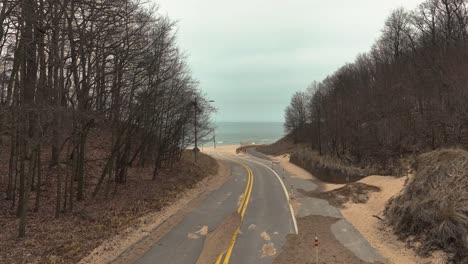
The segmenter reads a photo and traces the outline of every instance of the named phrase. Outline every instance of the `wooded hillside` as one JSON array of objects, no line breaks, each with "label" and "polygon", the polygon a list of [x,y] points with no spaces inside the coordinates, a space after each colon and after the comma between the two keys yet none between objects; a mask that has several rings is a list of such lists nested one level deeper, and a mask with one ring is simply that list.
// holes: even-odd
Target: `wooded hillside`
[{"label": "wooded hillside", "polygon": [[[41,197],[51,194],[43,183],[54,176],[55,217],[59,218],[62,214],[73,211],[74,204],[90,196],[117,194],[117,186],[126,184],[128,178],[128,169],[133,166],[152,167],[154,180],[163,166],[170,166],[180,158],[184,149],[193,143],[196,129],[200,138],[210,131],[208,118],[212,108],[197,88],[198,82],[193,78],[183,53],[176,45],[176,24],[167,17],[159,15],[156,9],[149,9],[147,4],[136,0],[3,0],[0,5],[0,144],[5,152],[1,156],[0,184],[6,187],[0,198],[8,200],[19,221],[19,237],[25,236],[28,211],[41,211]],[[97,167],[99,174],[91,190],[87,191],[89,173],[85,164],[93,155],[87,146],[92,128],[102,129],[109,145],[100,159],[103,165]]]},{"label": "wooded hillside", "polygon": [[401,8],[394,11],[387,19],[380,37],[369,52],[360,54],[353,63],[346,64],[320,82],[313,82],[306,91],[295,93],[285,114],[287,132],[291,132],[296,142],[306,143],[321,154],[336,156],[350,163],[363,164],[374,162],[385,164],[395,158],[442,147],[459,146],[468,146],[468,118],[468,0],[427,0],[412,12]]}]

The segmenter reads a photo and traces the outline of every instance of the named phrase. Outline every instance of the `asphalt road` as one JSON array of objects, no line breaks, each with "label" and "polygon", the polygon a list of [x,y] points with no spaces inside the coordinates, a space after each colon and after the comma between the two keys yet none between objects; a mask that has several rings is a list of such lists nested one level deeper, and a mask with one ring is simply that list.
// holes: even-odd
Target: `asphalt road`
[{"label": "asphalt road", "polygon": [[[241,215],[242,220],[236,231],[230,231],[226,247],[222,246],[222,252],[211,262],[226,264],[272,263],[275,257],[280,254],[288,234],[298,232],[296,222],[289,201],[289,194],[286,189],[292,186],[305,190],[314,190],[318,187],[313,181],[300,179],[291,176],[278,165],[273,163],[260,153],[253,151],[249,151],[249,155],[236,156],[232,154],[222,153],[210,153],[230,167],[231,175],[221,188],[212,192],[200,203],[187,214],[184,219],[160,240],[149,249],[137,262],[141,264],[153,263],[162,264],[186,264],[196,263],[203,250],[206,240],[206,235],[220,227],[225,220],[236,211]],[[341,219],[332,226],[330,231],[338,241],[364,263],[370,263],[383,262],[383,260],[355,228],[343,218],[339,209],[332,206],[326,201],[309,197],[300,196],[295,192],[294,199],[302,204],[296,215],[303,217],[311,215],[329,216]]]},{"label": "asphalt road", "polygon": [[241,161],[249,166],[253,172],[254,178],[254,182],[251,199],[241,226],[241,232],[233,248],[233,252],[229,263],[272,263],[273,259],[279,252],[285,242],[285,238],[287,234],[296,232],[292,213],[289,205],[287,192],[278,178],[273,171],[266,166],[254,162],[247,159],[241,159]]},{"label": "asphalt road", "polygon": [[296,190],[312,191],[316,191],[321,180],[315,179],[304,179],[295,177],[283,169],[280,165],[272,163],[268,156],[258,152],[254,149],[248,149],[249,158],[252,162],[256,162],[271,166],[282,179],[284,183],[287,187],[294,186],[294,201],[300,204],[299,209],[296,213],[296,217],[300,218],[310,216],[323,216],[341,219],[331,226],[330,231],[339,242],[342,245],[351,252],[363,263],[386,263],[387,261],[381,256],[378,253],[360,233],[351,223],[347,221],[341,213],[340,209],[332,205],[330,205],[328,201],[321,199],[305,196]]},{"label": "asphalt road", "polygon": [[[244,201],[245,212],[237,236],[233,235],[233,242],[219,258],[219,263],[272,263],[274,258],[280,251],[284,243],[287,234],[294,233],[296,229],[286,192],[278,176],[265,165],[232,156],[225,155],[216,157],[224,160],[231,168],[231,176],[221,188],[211,193],[197,208],[193,208],[182,221],[140,258],[136,263],[153,263],[170,264],[195,263],[199,257],[206,239],[206,231],[210,232],[214,230],[231,214],[239,209],[239,205]],[[247,188],[249,181],[249,174],[251,174],[252,188]]]}]

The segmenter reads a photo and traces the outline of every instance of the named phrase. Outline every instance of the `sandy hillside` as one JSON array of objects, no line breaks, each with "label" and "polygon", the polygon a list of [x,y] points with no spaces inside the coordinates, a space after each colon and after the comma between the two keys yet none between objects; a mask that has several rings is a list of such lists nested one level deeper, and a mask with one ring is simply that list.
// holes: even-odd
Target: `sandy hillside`
[{"label": "sandy hillside", "polygon": [[424,258],[417,256],[413,249],[406,248],[406,243],[398,240],[389,227],[385,226],[378,217],[383,218],[383,211],[388,200],[399,193],[403,188],[407,177],[398,178],[379,176],[371,176],[359,181],[363,183],[381,188],[381,192],[373,192],[369,194],[369,201],[365,204],[358,204],[350,203],[346,204],[344,209],[341,210],[346,219],[354,225],[373,247],[377,249],[381,255],[390,261],[390,263],[404,263],[408,264],[415,263],[419,264],[428,263],[446,263],[439,253],[430,258]]}]

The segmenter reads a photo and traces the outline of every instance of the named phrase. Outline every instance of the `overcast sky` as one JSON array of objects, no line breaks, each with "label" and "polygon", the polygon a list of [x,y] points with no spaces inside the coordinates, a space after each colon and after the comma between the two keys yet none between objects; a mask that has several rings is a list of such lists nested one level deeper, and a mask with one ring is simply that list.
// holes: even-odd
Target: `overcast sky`
[{"label": "overcast sky", "polygon": [[416,7],[422,0],[246,0],[153,0],[160,6],[160,12],[178,21],[178,36],[180,48],[188,54],[188,60],[195,78],[200,81],[200,87],[216,105],[219,110],[215,118],[216,121],[283,121],[283,113],[293,92],[304,89],[314,80],[320,81],[347,62],[352,62],[358,53],[368,51],[379,35],[385,20],[392,10],[402,6],[409,9]]}]

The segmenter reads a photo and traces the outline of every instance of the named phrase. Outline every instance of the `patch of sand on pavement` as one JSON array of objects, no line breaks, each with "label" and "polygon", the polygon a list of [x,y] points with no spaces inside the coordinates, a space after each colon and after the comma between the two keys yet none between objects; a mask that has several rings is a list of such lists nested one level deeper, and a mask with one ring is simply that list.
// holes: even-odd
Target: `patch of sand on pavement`
[{"label": "patch of sand on pavement", "polygon": [[208,226],[206,226],[202,227],[199,231],[196,232],[199,234],[203,236],[206,236],[208,233]]},{"label": "patch of sand on pavement", "polygon": [[269,234],[266,232],[262,232],[260,235],[265,242],[266,242],[262,247],[262,258],[267,257],[275,256],[277,253],[274,243],[271,242],[271,238]]},{"label": "patch of sand on pavement", "polygon": [[428,263],[446,263],[441,254],[436,254],[429,258],[424,258],[417,256],[415,252],[407,247],[405,242],[399,241],[391,229],[376,217],[384,218],[383,213],[386,203],[390,198],[398,194],[404,188],[406,177],[399,178],[383,176],[370,176],[358,182],[379,187],[382,191],[369,193],[369,200],[364,204],[347,203],[341,211],[344,216],[350,223],[356,227],[359,231],[378,252],[391,263],[419,264]]},{"label": "patch of sand on pavement", "polygon": [[196,234],[194,233],[190,233],[186,236],[191,239],[196,239],[201,238]]},{"label": "patch of sand on pavement", "polygon": [[341,184],[335,184],[327,183],[320,181],[313,176],[312,174],[290,162],[290,156],[288,153],[287,155],[275,156],[270,156],[271,159],[280,163],[280,164],[287,172],[291,174],[293,178],[297,178],[307,180],[314,180],[314,182],[318,183],[320,191],[329,191],[345,186]]},{"label": "patch of sand on pavement", "polygon": [[193,233],[189,233],[187,236],[188,238],[193,239],[199,239],[201,235],[202,236],[206,236],[208,232],[208,226],[204,226],[198,231]]},{"label": "patch of sand on pavement", "polygon": [[264,244],[262,247],[262,258],[264,257],[268,257],[275,256],[277,253],[276,249],[273,243],[269,242],[271,243]]},{"label": "patch of sand on pavement", "polygon": [[267,234],[269,233],[263,232],[262,232],[260,236],[266,241],[270,241],[271,239],[269,235]]},{"label": "patch of sand on pavement", "polygon": [[298,217],[299,212],[302,205],[299,201],[300,200],[298,200],[291,196],[291,198],[290,203],[293,209],[294,213],[295,216]]},{"label": "patch of sand on pavement", "polygon": [[195,187],[182,193],[176,202],[164,208],[157,212],[146,215],[140,218],[138,224],[125,230],[112,238],[106,241],[96,248],[87,256],[80,261],[79,264],[118,263],[132,263],[156,242],[171,230],[183,217],[185,211],[192,207],[193,203],[197,203],[206,194],[220,187],[226,180],[230,173],[229,168],[219,161],[219,167],[217,175],[208,176],[196,184]]},{"label": "patch of sand on pavement", "polygon": [[224,220],[222,224],[217,227],[213,232],[208,233],[207,237],[205,241],[203,249],[196,263],[199,264],[210,264],[215,263],[219,255],[223,253],[229,247],[233,235],[240,226],[241,222],[240,214],[236,212],[231,214]]},{"label": "patch of sand on pavement", "polygon": [[239,207],[243,200],[242,200],[244,196],[244,193],[243,193],[239,195],[237,203],[237,207]]}]

